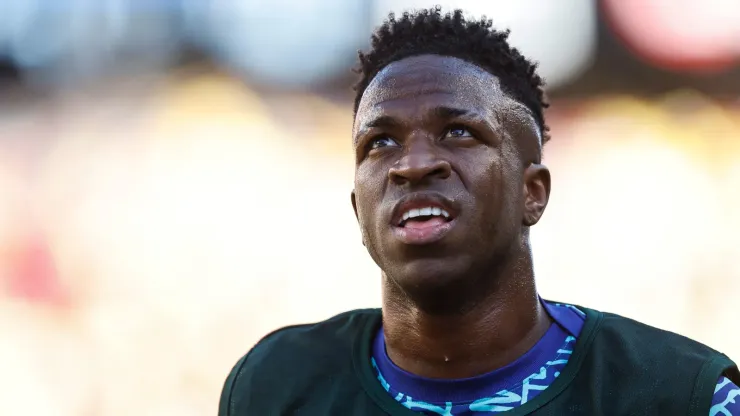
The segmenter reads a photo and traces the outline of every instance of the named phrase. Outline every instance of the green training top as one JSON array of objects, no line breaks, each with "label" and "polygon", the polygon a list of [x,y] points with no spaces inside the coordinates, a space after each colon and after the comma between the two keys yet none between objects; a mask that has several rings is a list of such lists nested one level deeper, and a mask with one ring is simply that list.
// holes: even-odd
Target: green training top
[{"label": "green training top", "polygon": [[[569,361],[555,381],[534,399],[505,413],[509,416],[530,415],[646,415],[704,416],[708,414],[717,379],[723,374],[740,385],[740,374],[735,364],[726,356],[693,340],[616,315],[578,307],[586,313],[586,321]],[[389,396],[377,379],[370,362],[372,341],[381,324],[381,313],[378,308],[346,312],[320,323],[286,327],[269,334],[236,364],[226,379],[219,407],[219,416],[326,415],[358,416],[377,415],[419,416]]]}]

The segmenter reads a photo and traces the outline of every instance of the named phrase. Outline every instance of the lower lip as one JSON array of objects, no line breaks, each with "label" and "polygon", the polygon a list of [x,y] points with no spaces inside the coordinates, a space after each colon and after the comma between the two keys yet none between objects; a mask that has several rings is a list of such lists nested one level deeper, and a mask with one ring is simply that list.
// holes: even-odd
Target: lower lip
[{"label": "lower lip", "polygon": [[432,225],[427,227],[413,228],[394,226],[393,229],[394,234],[402,243],[410,245],[422,245],[434,243],[442,239],[452,228],[454,226],[455,220],[454,220],[440,224]]}]

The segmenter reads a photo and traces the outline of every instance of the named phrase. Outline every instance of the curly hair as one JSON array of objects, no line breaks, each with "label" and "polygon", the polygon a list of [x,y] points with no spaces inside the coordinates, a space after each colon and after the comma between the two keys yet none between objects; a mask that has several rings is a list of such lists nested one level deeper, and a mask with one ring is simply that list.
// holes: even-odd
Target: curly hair
[{"label": "curly hair", "polygon": [[544,109],[549,106],[544,91],[544,81],[536,72],[537,64],[527,59],[515,48],[511,47],[507,41],[510,30],[500,31],[493,28],[492,21],[485,18],[478,20],[466,20],[461,10],[455,10],[451,13],[442,14],[441,7],[437,7],[413,12],[406,12],[398,19],[392,12],[388,18],[372,35],[371,48],[368,52],[359,51],[359,66],[354,70],[361,76],[355,87],[354,113],[356,114],[364,91],[378,72],[391,63],[408,57],[426,54],[433,54],[458,58],[480,67],[499,78],[503,91],[529,108],[540,128],[543,136],[543,144],[549,140],[549,129],[544,120]]}]

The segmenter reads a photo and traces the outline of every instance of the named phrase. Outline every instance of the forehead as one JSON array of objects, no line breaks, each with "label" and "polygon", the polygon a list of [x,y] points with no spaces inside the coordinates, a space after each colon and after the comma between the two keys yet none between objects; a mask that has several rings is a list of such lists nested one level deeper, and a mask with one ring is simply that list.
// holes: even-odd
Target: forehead
[{"label": "forehead", "polygon": [[525,118],[532,119],[530,112],[526,107],[503,92],[498,77],[477,66],[458,58],[435,55],[422,55],[407,58],[391,63],[378,73],[365,90],[359,104],[355,121],[355,131],[374,119],[391,114],[399,118],[410,117],[433,109],[428,107],[442,106],[457,108],[464,111],[475,113],[486,118],[493,124],[501,124],[504,118],[508,119],[512,117],[521,121]]}]

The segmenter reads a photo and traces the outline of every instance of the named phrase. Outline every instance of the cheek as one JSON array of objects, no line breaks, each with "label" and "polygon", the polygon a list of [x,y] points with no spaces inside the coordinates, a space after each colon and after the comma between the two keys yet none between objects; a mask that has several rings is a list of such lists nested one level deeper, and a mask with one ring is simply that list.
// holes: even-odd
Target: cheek
[{"label": "cheek", "polygon": [[361,227],[365,230],[371,227],[377,215],[376,215],[383,197],[383,190],[385,186],[385,180],[386,175],[379,173],[377,169],[373,169],[369,164],[364,164],[357,167],[355,178],[355,191],[358,216]]},{"label": "cheek", "polygon": [[511,154],[504,149],[488,149],[465,160],[464,169],[464,174],[467,178],[469,189],[474,199],[473,207],[481,232],[479,237],[482,243],[490,242],[490,238],[502,238],[516,231],[521,221],[519,213],[520,200],[522,195],[519,164],[516,154]]},{"label": "cheek", "polygon": [[379,241],[380,235],[379,212],[383,194],[384,182],[377,178],[382,175],[370,173],[371,169],[358,167],[355,178],[355,194],[359,226],[361,232],[363,244],[375,263],[378,264],[382,256],[379,255]]},{"label": "cheek", "polygon": [[499,175],[500,203],[501,218],[506,221],[508,226],[514,231],[520,228],[522,221],[524,200],[523,183],[523,169],[517,152],[513,151],[509,152],[504,152]]},{"label": "cheek", "polygon": [[463,174],[474,198],[477,211],[485,211],[488,216],[494,211],[498,211],[502,188],[502,167],[500,161],[500,156],[496,149],[487,149],[482,152],[478,152],[470,157],[466,158],[462,164]]}]

